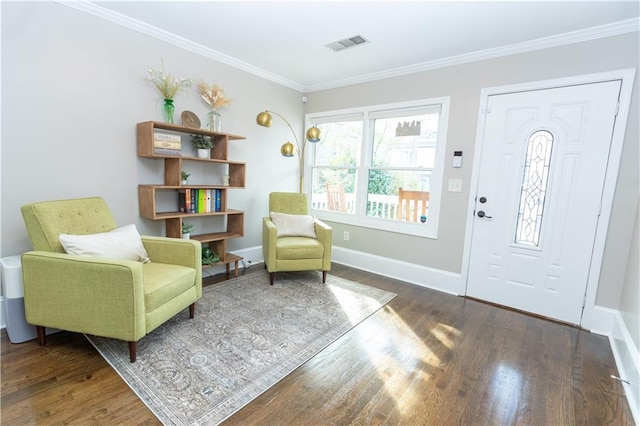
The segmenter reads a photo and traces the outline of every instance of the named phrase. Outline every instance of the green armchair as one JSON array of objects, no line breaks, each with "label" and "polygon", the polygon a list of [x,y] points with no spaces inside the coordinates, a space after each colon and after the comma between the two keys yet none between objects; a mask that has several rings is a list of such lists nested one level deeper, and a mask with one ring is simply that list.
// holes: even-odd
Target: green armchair
[{"label": "green armchair", "polygon": [[[283,271],[293,271],[322,270],[322,283],[326,282],[327,273],[331,268],[332,236],[332,228],[317,219],[312,220],[316,238],[300,235],[278,237],[278,230],[271,216],[263,218],[263,229],[262,246],[265,265],[270,274],[270,284],[273,285],[276,272]],[[269,195],[269,211],[291,215],[309,215],[309,206],[307,194],[275,192]]]},{"label": "green armchair", "polygon": [[184,309],[189,308],[190,319],[194,317],[195,303],[202,295],[201,245],[198,241],[159,237],[141,236],[142,243],[151,261],[145,264],[135,260],[123,260],[67,254],[59,240],[60,234],[85,235],[109,232],[117,227],[105,201],[98,197],[66,200],[39,202],[23,206],[21,210],[33,249],[22,255],[25,311],[27,322],[36,326],[39,345],[45,346],[45,327],[124,340],[129,343],[130,362],[135,362],[137,341]]}]

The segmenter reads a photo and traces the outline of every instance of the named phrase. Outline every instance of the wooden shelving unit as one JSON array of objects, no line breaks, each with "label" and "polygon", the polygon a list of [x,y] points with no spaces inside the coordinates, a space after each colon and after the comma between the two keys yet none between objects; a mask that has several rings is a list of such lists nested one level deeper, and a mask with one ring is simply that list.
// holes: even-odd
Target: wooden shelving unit
[{"label": "wooden shelving unit", "polygon": [[[207,245],[221,258],[220,263],[226,264],[228,274],[230,263],[235,263],[235,273],[237,277],[238,263],[242,257],[226,252],[226,240],[244,236],[244,211],[227,208],[227,194],[229,190],[245,189],[246,164],[228,160],[228,145],[230,141],[246,139],[243,136],[192,128],[155,121],[137,123],[137,152],[139,157],[152,158],[164,162],[164,184],[140,184],[138,188],[140,213],[143,217],[154,220],[164,220],[168,237],[181,238],[183,219],[198,217],[224,217],[226,221],[226,230],[218,232],[191,235],[191,238],[200,241],[203,245]],[[157,131],[185,136],[199,134],[211,136],[215,142],[209,159],[186,156],[156,154],[154,148],[154,133]],[[221,210],[216,212],[196,213],[178,212],[178,192],[186,189],[202,189],[221,190]],[[227,168],[226,172],[229,176],[229,185],[193,184],[181,185],[181,173],[185,162],[203,162],[212,167]],[[159,194],[168,192],[175,192],[175,210],[159,211]],[[183,140],[182,144],[191,142]]]}]

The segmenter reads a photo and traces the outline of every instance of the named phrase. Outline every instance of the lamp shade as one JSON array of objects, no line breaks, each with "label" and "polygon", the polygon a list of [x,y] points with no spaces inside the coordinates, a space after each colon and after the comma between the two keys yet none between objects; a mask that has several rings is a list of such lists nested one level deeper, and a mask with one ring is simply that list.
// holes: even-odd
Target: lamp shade
[{"label": "lamp shade", "polygon": [[291,142],[287,142],[281,146],[281,154],[285,157],[292,157],[294,154],[294,146]]},{"label": "lamp shade", "polygon": [[316,143],[320,141],[320,133],[321,135],[320,129],[315,126],[313,126],[307,130],[306,137],[307,135],[307,140],[312,143]]},{"label": "lamp shade", "polygon": [[270,113],[266,111],[259,113],[256,118],[256,121],[258,125],[265,127],[270,127],[272,123],[273,119]]}]

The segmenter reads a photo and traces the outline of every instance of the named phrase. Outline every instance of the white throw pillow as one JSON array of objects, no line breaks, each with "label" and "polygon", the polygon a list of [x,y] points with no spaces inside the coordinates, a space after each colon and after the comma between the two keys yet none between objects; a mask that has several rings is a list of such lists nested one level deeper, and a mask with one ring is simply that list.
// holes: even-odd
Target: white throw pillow
[{"label": "white throw pillow", "polygon": [[305,237],[316,238],[314,223],[314,217],[309,215],[295,215],[275,212],[271,212],[270,216],[277,229],[277,237],[294,236],[301,236]]},{"label": "white throw pillow", "polygon": [[115,229],[109,232],[85,235],[80,235],[60,234],[59,239],[66,253],[70,254],[90,256],[96,257],[139,261],[147,264],[150,260],[144,247],[140,236],[135,225],[132,224]]}]

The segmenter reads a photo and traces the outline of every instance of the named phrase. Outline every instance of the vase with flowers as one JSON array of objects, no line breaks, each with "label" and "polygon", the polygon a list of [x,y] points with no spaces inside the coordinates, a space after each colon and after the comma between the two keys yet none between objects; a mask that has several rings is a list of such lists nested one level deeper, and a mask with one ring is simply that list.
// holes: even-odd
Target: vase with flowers
[{"label": "vase with flowers", "polygon": [[176,95],[181,89],[192,86],[192,82],[190,79],[176,78],[164,70],[164,64],[161,60],[161,66],[160,70],[155,71],[149,67],[147,80],[152,82],[163,96],[164,101],[163,110],[165,122],[172,124],[175,110],[175,106],[173,102]]},{"label": "vase with flowers", "polygon": [[217,132],[221,131],[221,117],[219,111],[222,108],[231,104],[231,100],[225,96],[223,89],[215,85],[210,86],[202,81],[200,81],[197,86],[197,90],[201,97],[211,108],[207,115],[208,119],[208,127],[210,131]]}]

